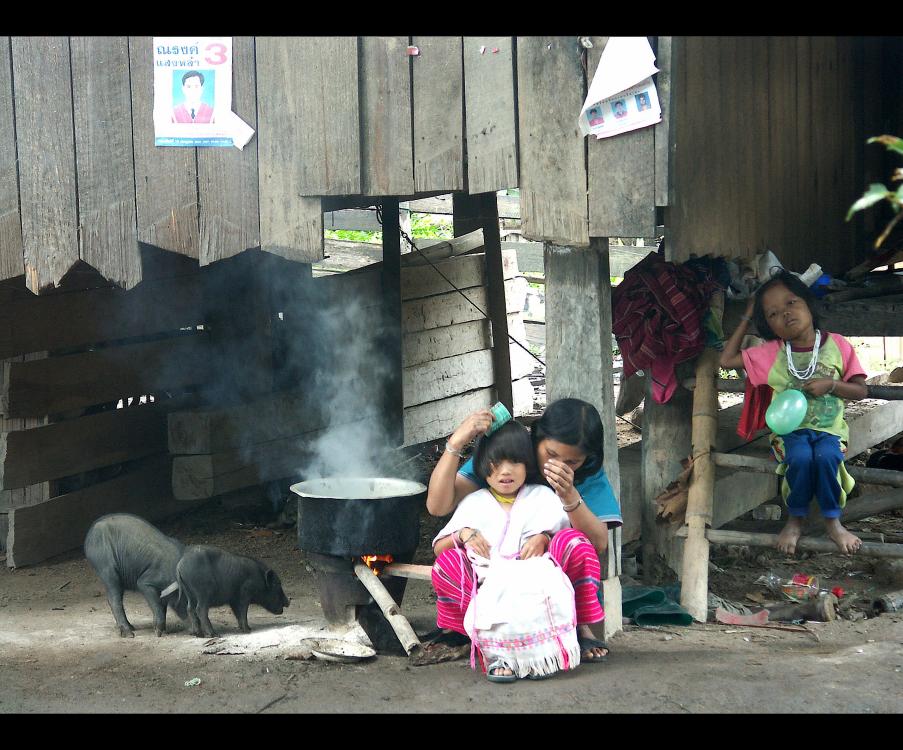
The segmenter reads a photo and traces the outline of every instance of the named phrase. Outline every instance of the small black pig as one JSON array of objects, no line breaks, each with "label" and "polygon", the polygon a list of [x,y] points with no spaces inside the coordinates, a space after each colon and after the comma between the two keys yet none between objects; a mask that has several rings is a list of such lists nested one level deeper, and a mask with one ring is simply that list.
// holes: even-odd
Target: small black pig
[{"label": "small black pig", "polygon": [[98,518],[87,532],[84,545],[85,556],[106,588],[107,598],[122,637],[134,637],[134,629],[126,617],[123,606],[123,593],[127,590],[140,592],[146,599],[153,613],[155,634],[162,637],[166,629],[166,609],[168,604],[183,621],[187,616],[186,603],[178,601],[176,593],[161,597],[161,592],[175,580],[176,567],[184,548],[182,543],[165,535],[152,525],[139,517],[129,514],[112,514]]},{"label": "small black pig", "polygon": [[277,574],[262,562],[253,558],[230,553],[212,546],[197,545],[186,548],[176,567],[176,578],[180,591],[180,601],[186,601],[192,635],[212,637],[216,635],[209,620],[208,613],[209,608],[229,604],[243,633],[250,632],[247,617],[249,604],[257,604],[274,614],[280,614],[289,603]]}]

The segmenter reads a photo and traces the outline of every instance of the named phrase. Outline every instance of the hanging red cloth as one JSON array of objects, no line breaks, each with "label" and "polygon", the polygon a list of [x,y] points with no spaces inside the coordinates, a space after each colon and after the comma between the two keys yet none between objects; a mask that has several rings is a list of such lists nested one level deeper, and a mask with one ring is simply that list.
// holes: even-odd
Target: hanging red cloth
[{"label": "hanging red cloth", "polygon": [[749,440],[760,430],[766,427],[765,414],[772,398],[773,392],[772,388],[766,384],[752,386],[747,378],[745,385],[744,405],[736,431],[739,436],[745,440]]}]

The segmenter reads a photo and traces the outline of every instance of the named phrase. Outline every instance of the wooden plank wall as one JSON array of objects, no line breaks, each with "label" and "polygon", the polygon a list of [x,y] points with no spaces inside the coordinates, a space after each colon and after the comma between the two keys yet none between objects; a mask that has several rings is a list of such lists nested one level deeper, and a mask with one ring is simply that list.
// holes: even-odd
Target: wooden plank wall
[{"label": "wooden plank wall", "polygon": [[15,137],[15,123],[13,103],[11,48],[9,37],[4,36],[0,38],[0,282],[24,274],[23,252],[19,203],[18,174]]},{"label": "wooden plank wall", "polygon": [[575,37],[530,36],[517,38],[517,69],[521,206],[523,234],[533,239],[584,247],[589,245],[587,193],[586,139],[576,124],[575,112],[579,112],[586,95],[586,87],[582,56],[583,48]]},{"label": "wooden plank wall", "polygon": [[513,37],[464,37],[463,46],[465,85],[465,125],[467,144],[468,189],[471,194],[499,190],[517,185],[519,181],[516,133],[517,114],[516,109],[515,74],[513,63],[514,41]]},{"label": "wooden plank wall", "polygon": [[412,44],[420,49],[421,54],[413,58],[413,128],[414,192],[455,191],[465,189],[464,152],[464,78],[461,37],[430,37],[413,37]]},{"label": "wooden plank wall", "polygon": [[866,45],[851,37],[676,37],[672,40],[674,117],[673,122],[674,155],[669,247],[675,260],[685,260],[692,253],[724,253],[746,258],[771,248],[788,268],[802,271],[815,261],[830,273],[840,274],[854,264],[865,244],[857,239],[856,224],[844,222],[847,207],[860,195],[869,179],[863,171],[867,123],[875,122],[884,104],[861,80]]}]

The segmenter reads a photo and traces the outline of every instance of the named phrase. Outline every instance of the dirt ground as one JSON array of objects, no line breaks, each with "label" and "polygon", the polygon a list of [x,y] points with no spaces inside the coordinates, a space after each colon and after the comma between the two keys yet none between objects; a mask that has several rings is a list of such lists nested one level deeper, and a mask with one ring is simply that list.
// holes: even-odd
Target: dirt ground
[{"label": "dirt ground", "polygon": [[[340,712],[669,712],[899,712],[903,690],[903,615],[884,615],[872,619],[809,625],[809,633],[711,625],[642,629],[630,626],[611,641],[612,655],[607,664],[588,664],[544,682],[521,681],[512,685],[494,685],[470,670],[468,660],[412,668],[405,657],[383,656],[356,665],[294,659],[301,636],[325,634],[325,624],[304,554],[295,547],[295,529],[268,529],[266,512],[256,507],[226,507],[216,501],[160,527],[187,543],[208,543],[261,558],[278,571],[292,604],[281,617],[253,606],[250,613],[251,635],[242,635],[227,607],[210,612],[222,639],[214,643],[188,635],[183,624],[170,612],[169,634],[155,638],[150,612],[140,595],[126,595],[126,611],[137,630],[135,639],[120,639],[100,584],[79,551],[32,568],[0,569],[0,713],[82,712],[225,713]],[[726,571],[712,574],[712,590],[737,597],[756,588],[751,582],[761,565],[747,556],[720,547],[712,560]],[[434,598],[427,582],[410,581],[402,609],[421,635],[434,627]],[[429,539],[438,522],[424,515],[423,538]],[[418,562],[429,562],[427,543],[418,551]],[[846,572],[862,569],[858,560]],[[196,677],[201,684],[185,686]]]}]

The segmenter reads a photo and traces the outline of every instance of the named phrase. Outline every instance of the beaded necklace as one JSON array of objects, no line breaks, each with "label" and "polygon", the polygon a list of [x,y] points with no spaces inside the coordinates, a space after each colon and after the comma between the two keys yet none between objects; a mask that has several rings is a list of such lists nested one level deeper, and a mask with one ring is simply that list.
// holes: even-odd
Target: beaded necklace
[{"label": "beaded necklace", "polygon": [[788,368],[791,375],[802,381],[809,380],[815,373],[817,367],[821,335],[817,330],[810,361],[807,367],[802,371],[797,369],[792,358],[790,341],[785,341],[785,346]]}]

